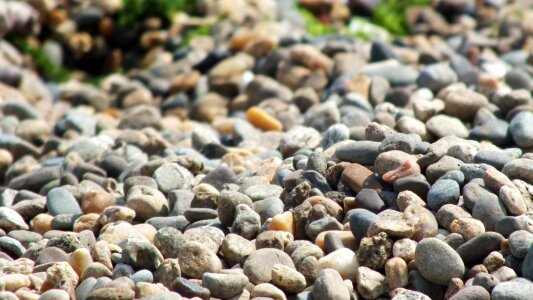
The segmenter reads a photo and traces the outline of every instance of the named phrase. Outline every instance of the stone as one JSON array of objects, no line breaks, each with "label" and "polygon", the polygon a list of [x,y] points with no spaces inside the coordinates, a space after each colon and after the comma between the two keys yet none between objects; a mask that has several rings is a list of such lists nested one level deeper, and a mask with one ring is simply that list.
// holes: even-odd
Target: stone
[{"label": "stone", "polygon": [[21,257],[26,251],[26,248],[17,240],[11,237],[7,236],[3,236],[1,237],[0,238],[0,249],[1,249],[6,253],[8,253],[17,258]]},{"label": "stone", "polygon": [[182,296],[187,297],[198,297],[201,299],[210,300],[210,293],[209,289],[203,287],[199,284],[190,280],[188,280],[182,277],[177,277],[173,284],[172,290],[178,293]]},{"label": "stone", "polygon": [[71,253],[71,254],[69,258],[69,263],[79,276],[81,277],[84,272],[87,268],[93,261],[89,250],[85,248],[80,248]]},{"label": "stone", "polygon": [[269,283],[263,283],[256,285],[253,289],[250,296],[255,299],[268,298],[273,299],[277,299],[286,300],[287,299],[284,293],[279,289],[273,285]]},{"label": "stone", "polygon": [[404,218],[402,213],[388,209],[378,214],[378,218],[369,226],[367,234],[368,236],[372,236],[377,234],[380,232],[385,232],[389,237],[394,238],[400,238],[409,237],[413,236],[415,232],[415,228],[413,223],[408,221]]},{"label": "stone", "polygon": [[485,232],[472,239],[460,246],[457,250],[457,252],[463,260],[465,264],[471,264],[482,261],[490,252],[500,250],[500,244],[504,238],[499,234],[495,232]]},{"label": "stone", "polygon": [[87,278],[91,277],[95,278],[106,277],[111,277],[112,273],[107,267],[100,263],[96,262],[91,262],[85,269],[80,277],[81,282],[82,281]]},{"label": "stone", "polygon": [[369,299],[375,299],[388,291],[388,283],[387,278],[380,273],[369,268],[365,267],[359,267],[357,270],[357,290],[364,298]]},{"label": "stone", "polygon": [[294,234],[295,232],[294,214],[290,211],[286,211],[286,212],[277,215],[272,218],[269,225],[268,229],[270,230],[274,230],[285,231]]},{"label": "stone", "polygon": [[443,285],[447,285],[451,279],[457,277],[461,278],[465,272],[465,267],[461,257],[450,246],[436,238],[427,238],[418,243],[415,253],[415,257],[418,270],[427,281]]},{"label": "stone", "polygon": [[220,222],[225,226],[229,227],[233,224],[235,217],[236,212],[236,208],[239,204],[243,204],[251,206],[253,202],[249,197],[244,194],[234,191],[222,191],[219,198],[218,205],[218,214]]},{"label": "stone", "polygon": [[215,273],[220,271],[222,268],[221,260],[205,245],[201,243],[192,241],[186,243],[180,250],[178,254],[178,260],[182,274],[189,277],[198,279],[202,278],[202,273],[211,272]]},{"label": "stone", "polygon": [[375,161],[380,152],[379,148],[380,144],[379,142],[367,141],[358,141],[344,144],[337,148],[335,152],[335,156],[340,160],[352,163],[356,163],[364,165],[372,165]]},{"label": "stone", "polygon": [[342,173],[341,178],[341,182],[347,186],[351,189],[356,192],[360,192],[364,188],[370,188],[379,191],[383,189],[382,185],[379,181],[374,175],[373,172],[361,165],[354,163],[346,167]]},{"label": "stone", "polygon": [[453,220],[450,225],[450,229],[452,233],[457,233],[462,235],[466,242],[467,241],[485,232],[485,228],[482,222],[478,220],[471,218],[461,218]]},{"label": "stone", "polygon": [[347,248],[342,248],[329,253],[329,254],[318,259],[317,266],[317,272],[326,269],[333,269],[337,271],[341,276],[345,280],[355,280],[357,275],[356,271],[359,265],[358,257],[353,251]]},{"label": "stone", "polygon": [[427,202],[429,207],[435,211],[438,211],[443,205],[448,204],[457,204],[460,194],[460,189],[459,184],[455,181],[448,179],[440,179],[431,187],[428,193],[427,198]]},{"label": "stone", "polygon": [[521,215],[527,212],[527,206],[519,190],[513,186],[505,185],[500,188],[499,193],[499,197],[500,201],[504,204],[506,209],[509,214],[514,215]]},{"label": "stone", "polygon": [[349,211],[349,223],[350,229],[357,240],[361,240],[363,238],[367,236],[367,231],[370,226],[378,217],[377,215],[365,209],[354,209]]},{"label": "stone", "polygon": [[437,115],[432,117],[426,122],[426,126],[429,131],[434,135],[439,138],[450,136],[455,136],[460,138],[464,138],[468,137],[469,133],[467,129],[463,123],[457,118],[444,115]]},{"label": "stone", "polygon": [[184,240],[188,242],[198,242],[203,244],[209,248],[213,253],[217,253],[221,245],[224,238],[224,232],[220,229],[214,226],[201,226],[196,228],[192,228],[188,230],[186,230],[183,236]]},{"label": "stone", "polygon": [[181,276],[181,271],[178,260],[174,258],[167,258],[162,262],[154,273],[153,278],[156,282],[160,282],[166,287],[170,289],[172,288],[173,283],[175,279]]},{"label": "stone", "polygon": [[530,246],[522,264],[522,275],[526,278],[530,280],[533,280],[533,246]]},{"label": "stone", "polygon": [[48,192],[46,206],[50,214],[54,216],[61,214],[81,214],[82,212],[80,206],[72,194],[67,190],[63,188],[54,188]]},{"label": "stone", "polygon": [[408,270],[406,262],[402,258],[398,257],[394,257],[389,259],[385,265],[385,269],[386,279],[389,285],[389,290],[393,290],[400,287],[405,287],[408,282]]},{"label": "stone", "polygon": [[238,204],[235,209],[235,219],[232,226],[232,232],[242,236],[248,239],[253,239],[256,235],[261,225],[260,216],[249,206],[245,204]]},{"label": "stone", "polygon": [[398,240],[394,243],[393,248],[393,256],[396,257],[402,258],[404,261],[408,262],[414,259],[415,259],[415,251],[417,246],[417,242],[407,238],[406,238]]},{"label": "stone", "polygon": [[237,264],[242,261],[245,257],[249,256],[256,248],[255,243],[235,234],[228,234],[224,239],[221,246],[221,250],[227,263],[232,266]]},{"label": "stone", "polygon": [[169,210],[168,202],[164,195],[156,189],[146,186],[134,186],[128,191],[127,198],[127,207],[135,211],[136,218],[142,220],[146,220],[152,217],[159,216],[167,215]]},{"label": "stone", "polygon": [[108,193],[104,191],[91,191],[83,195],[81,203],[81,208],[84,214],[91,213],[96,213],[100,214],[105,208],[111,206],[115,204],[115,199]]},{"label": "stone", "polygon": [[510,179],[520,179],[530,184],[533,184],[533,172],[532,174],[533,169],[532,160],[525,158],[519,158],[513,160],[505,165],[502,169],[502,173],[506,175]]},{"label": "stone", "polygon": [[486,231],[492,231],[498,221],[506,216],[507,212],[504,205],[499,199],[492,197],[484,197],[477,200],[473,206],[472,212],[472,216],[477,219],[483,222]]},{"label": "stone", "polygon": [[282,123],[262,109],[258,107],[252,107],[247,110],[247,118],[250,123],[256,127],[263,130],[268,131],[282,131],[283,127]]},{"label": "stone", "polygon": [[153,178],[157,183],[159,190],[164,193],[167,193],[173,190],[184,189],[188,189],[192,185],[193,179],[193,175],[186,169],[178,164],[172,163],[165,163],[155,170],[153,174]]},{"label": "stone", "polygon": [[279,264],[275,264],[277,265],[273,265],[272,272],[272,283],[284,291],[290,293],[298,293],[303,291],[306,287],[306,279],[302,274],[295,270],[287,266]]},{"label": "stone", "polygon": [[450,300],[470,299],[489,300],[491,299],[490,293],[484,288],[480,286],[474,286],[476,285],[472,286],[466,287],[460,290],[451,297]]},{"label": "stone", "polygon": [[103,288],[96,289],[91,292],[85,300],[97,300],[112,299],[116,299],[133,300],[135,297],[135,293],[132,289],[124,287],[101,287]]},{"label": "stone", "polygon": [[208,273],[204,273],[202,277],[202,285],[209,289],[211,296],[214,297],[224,299],[233,297],[241,294],[244,289],[248,283],[248,278],[241,274],[224,274]]},{"label": "stone", "polygon": [[176,258],[181,248],[187,241],[181,232],[177,229],[170,227],[165,227],[158,230],[154,237],[153,243],[157,248],[163,256],[165,258]]},{"label": "stone", "polygon": [[61,300],[66,300],[70,299],[70,296],[68,292],[61,289],[52,289],[43,293],[39,298],[41,300],[50,300],[54,299]]},{"label": "stone", "polygon": [[313,299],[336,300],[346,300],[350,299],[350,294],[348,288],[344,284],[341,277],[338,272],[332,269],[323,269],[319,274],[312,291]]},{"label": "stone", "polygon": [[124,246],[122,249],[122,262],[129,265],[138,270],[143,269],[156,270],[157,268],[162,262],[164,258],[156,247],[144,238],[140,237],[136,237],[132,238],[127,238],[124,242]]},{"label": "stone", "polygon": [[439,98],[444,100],[445,104],[445,112],[450,115],[465,120],[472,120],[479,109],[488,105],[488,101],[486,97],[469,89],[462,87],[453,85],[439,92]]},{"label": "stone", "polygon": [[513,256],[520,259],[525,258],[528,252],[529,248],[533,243],[533,234],[525,230],[514,231],[509,237],[508,240],[509,250]]},{"label": "stone", "polygon": [[385,202],[381,199],[376,191],[372,189],[363,188],[355,197],[355,207],[368,210],[374,213],[377,213],[385,208]]},{"label": "stone", "polygon": [[392,241],[385,232],[381,232],[376,235],[369,237],[361,239],[361,240],[357,255],[360,265],[376,270],[383,269],[386,263],[392,255],[392,248],[393,244]]},{"label": "stone", "polygon": [[533,123],[533,113],[526,111],[518,113],[514,116],[510,123],[509,130],[513,139],[518,146],[526,148],[533,146],[533,131],[531,130],[531,126]]},{"label": "stone", "polygon": [[[448,64],[438,63],[436,64],[428,65],[420,72],[418,77],[416,81],[419,86],[428,88],[434,91],[438,91],[443,88],[457,81],[457,76]],[[467,99],[466,101],[462,100],[456,101],[465,106],[465,102],[469,104],[471,103],[475,103],[475,100]],[[445,100],[451,96],[449,95]],[[487,101],[485,98],[485,104]]]},{"label": "stone", "polygon": [[42,283],[41,292],[56,286],[69,286],[73,288],[77,286],[79,279],[79,277],[71,266],[66,262],[56,262],[46,270],[46,280]]},{"label": "stone", "polygon": [[251,283],[256,284],[268,282],[272,279],[272,269],[275,264],[279,264],[294,268],[294,264],[290,257],[284,252],[277,249],[267,248],[259,249],[250,254],[244,263],[243,268],[244,273],[249,279]]},{"label": "stone", "polygon": [[295,126],[285,133],[280,141],[280,150],[284,157],[292,156],[297,150],[305,148],[313,149],[319,145],[321,140],[321,136],[319,132],[312,128],[300,126]]},{"label": "stone", "polygon": [[259,214],[262,225],[270,218],[283,213],[283,209],[284,205],[283,201],[276,197],[269,197],[265,199],[257,201],[252,204],[252,209]]},{"label": "stone", "polygon": [[503,282],[497,285],[492,291],[491,295],[491,299],[497,300],[512,299],[518,299],[522,300],[528,299],[533,292],[533,284],[527,280],[527,282],[521,281],[511,281],[507,282]]}]

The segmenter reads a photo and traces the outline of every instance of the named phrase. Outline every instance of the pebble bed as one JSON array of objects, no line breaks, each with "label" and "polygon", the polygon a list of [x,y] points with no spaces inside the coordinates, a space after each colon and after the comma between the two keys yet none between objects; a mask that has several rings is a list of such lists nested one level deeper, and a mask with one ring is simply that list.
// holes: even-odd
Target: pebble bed
[{"label": "pebble bed", "polygon": [[[24,35],[51,59],[83,65],[88,61],[106,67],[135,62],[135,68],[106,76],[95,86],[82,81],[84,73],[76,70],[66,84],[45,80],[36,73],[30,59],[6,39],[0,40],[0,203],[0,299],[87,300],[137,299],[274,299],[278,300],[427,299],[532,300],[533,296],[533,64],[533,8],[529,1],[487,1],[476,8],[472,1],[440,0],[438,5],[410,10],[408,21],[413,34],[388,42],[363,40],[332,34],[318,38],[307,35],[292,1],[259,0],[201,1],[202,17],[178,17],[169,27],[155,19],[145,20],[134,47],[127,48],[132,38],[112,25],[122,1],[93,0],[63,5],[54,1],[0,1],[1,35]],[[356,12],[371,12],[376,1],[305,1],[299,1],[333,23]],[[193,37],[187,47],[175,49],[187,29],[206,24],[212,25],[209,35]],[[38,30],[48,33],[46,40],[39,39]]]}]

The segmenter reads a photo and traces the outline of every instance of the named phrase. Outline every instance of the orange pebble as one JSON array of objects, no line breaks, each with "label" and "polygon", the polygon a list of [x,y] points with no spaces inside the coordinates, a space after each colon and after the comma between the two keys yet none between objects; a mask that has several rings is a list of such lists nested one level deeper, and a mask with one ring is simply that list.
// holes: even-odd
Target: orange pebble
[{"label": "orange pebble", "polygon": [[54,217],[48,214],[42,213],[33,218],[32,222],[32,226],[33,230],[34,231],[42,235],[47,232],[51,230],[51,223],[53,218]]},{"label": "orange pebble", "polygon": [[294,235],[295,228],[293,212],[287,211],[285,212],[277,215],[272,218],[269,228],[269,230],[285,231],[290,233]]},{"label": "orange pebble", "polygon": [[254,126],[266,131],[282,131],[283,127],[280,121],[275,118],[271,116],[263,110],[257,107],[251,107],[247,112],[247,117],[249,122],[254,125]]},{"label": "orange pebble", "polygon": [[85,194],[82,199],[81,203],[82,211],[85,213],[100,213],[107,207],[111,206],[115,204],[115,200],[112,195],[105,191],[97,190],[93,190],[95,191],[90,191]]}]

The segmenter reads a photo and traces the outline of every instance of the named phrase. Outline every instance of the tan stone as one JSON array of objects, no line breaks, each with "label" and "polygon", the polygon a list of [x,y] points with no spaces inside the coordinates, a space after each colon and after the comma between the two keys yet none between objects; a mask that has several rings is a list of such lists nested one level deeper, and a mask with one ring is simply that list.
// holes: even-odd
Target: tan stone
[{"label": "tan stone", "polygon": [[78,248],[78,249],[71,253],[70,257],[69,258],[69,263],[74,270],[77,274],[79,276],[81,276],[85,270],[93,261],[90,253],[88,249],[86,248]]},{"label": "tan stone", "polygon": [[51,230],[51,222],[53,218],[54,217],[48,214],[42,213],[34,217],[32,221],[32,230],[42,235],[47,232]]},{"label": "tan stone", "polygon": [[100,190],[95,190],[85,193],[82,199],[81,204],[82,211],[86,214],[89,213],[100,213],[107,207],[111,206],[115,204],[115,199],[108,192]]},{"label": "tan stone", "polygon": [[287,211],[285,212],[277,215],[272,218],[269,228],[269,230],[274,230],[285,231],[290,233],[294,235],[295,228],[294,217],[292,212],[291,211]]},{"label": "tan stone", "polygon": [[344,168],[341,177],[341,182],[347,186],[351,189],[356,192],[360,192],[364,188],[369,188],[374,189],[379,192],[381,192],[383,188],[381,184],[378,180],[374,175],[372,171],[365,167],[361,165],[356,163],[352,163]]}]

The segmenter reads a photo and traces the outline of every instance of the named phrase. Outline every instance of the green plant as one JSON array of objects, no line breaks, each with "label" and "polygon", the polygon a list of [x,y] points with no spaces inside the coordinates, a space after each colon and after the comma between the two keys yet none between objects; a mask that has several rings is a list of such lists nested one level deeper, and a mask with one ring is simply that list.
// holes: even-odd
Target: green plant
[{"label": "green plant", "polygon": [[367,41],[373,40],[388,41],[392,38],[390,34],[385,28],[370,22],[368,19],[360,17],[353,17],[347,25],[341,30],[342,34],[353,37],[360,40]]},{"label": "green plant", "polygon": [[195,12],[196,0],[124,0],[123,8],[118,15],[118,19],[119,25],[125,28],[133,28],[137,27],[142,19],[149,17],[160,17],[167,21],[168,21],[175,12],[185,12],[190,14]]},{"label": "green plant", "polygon": [[53,81],[60,82],[67,82],[70,78],[70,74],[69,70],[60,65],[58,65],[49,60],[42,48],[33,46],[26,40],[19,37],[15,37],[10,39],[9,39],[12,44],[22,52],[31,56],[36,66],[38,72],[48,79]]},{"label": "green plant", "polygon": [[411,7],[418,6],[427,6],[432,4],[433,0],[382,0],[382,1],[375,10],[372,17],[372,22],[386,29],[390,32],[397,35],[405,35],[409,33],[408,25],[406,19],[406,10]]},{"label": "green plant", "polygon": [[297,12],[301,15],[305,23],[306,28],[307,32],[310,36],[321,36],[329,34],[335,33],[335,28],[327,24],[323,23],[315,17],[311,11],[300,6],[296,6],[295,8]]},{"label": "green plant", "polygon": [[210,31],[211,27],[210,25],[202,25],[200,26],[199,26],[194,29],[187,31],[180,44],[180,48],[188,46],[193,38],[201,36],[208,36]]}]

